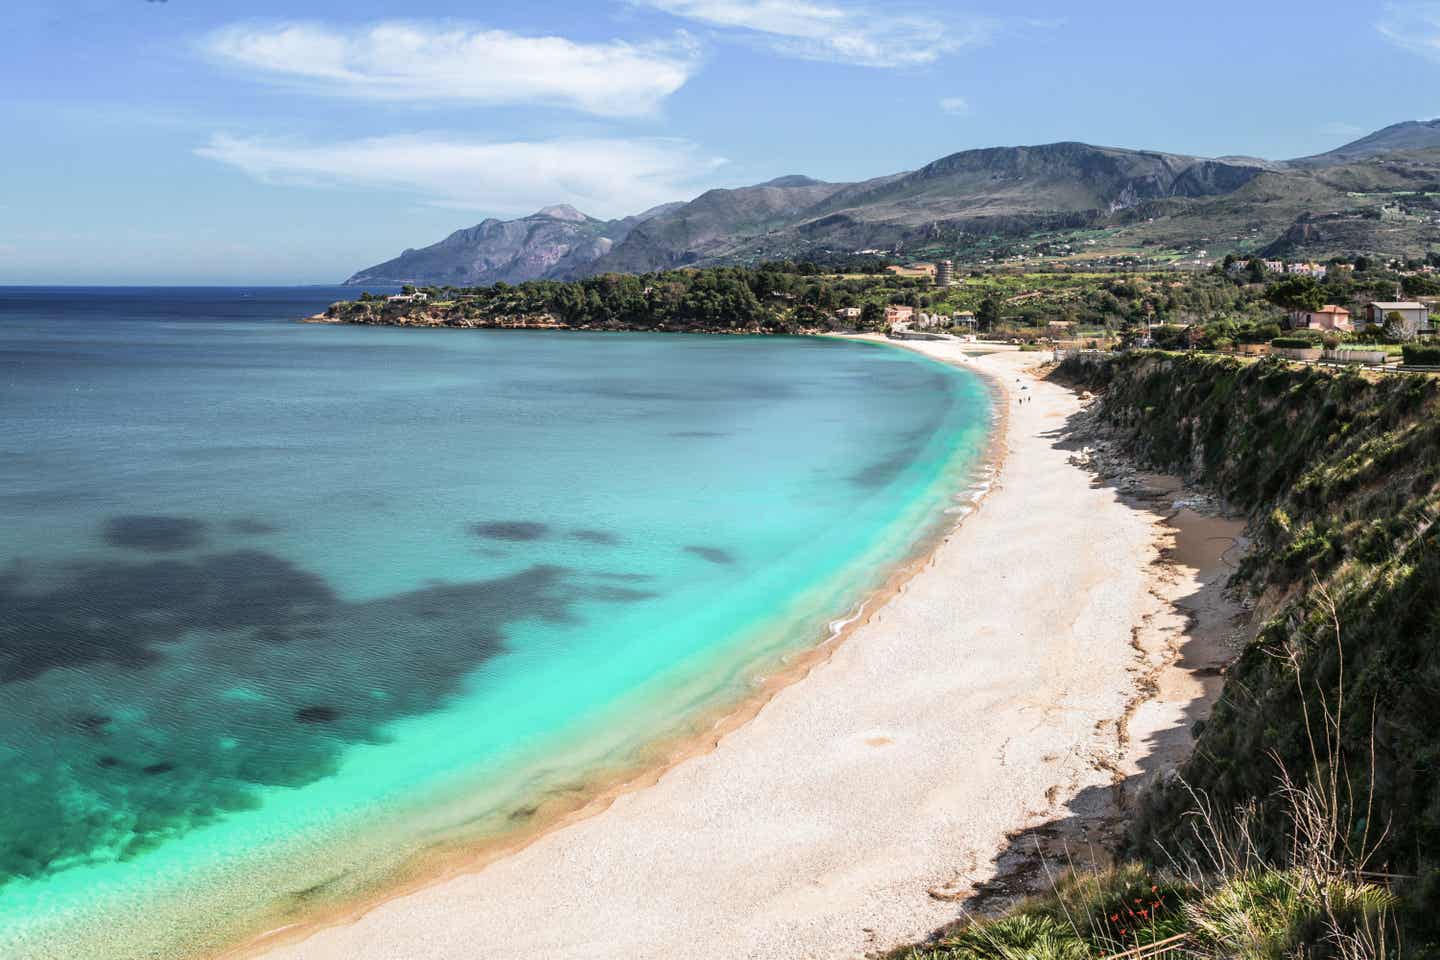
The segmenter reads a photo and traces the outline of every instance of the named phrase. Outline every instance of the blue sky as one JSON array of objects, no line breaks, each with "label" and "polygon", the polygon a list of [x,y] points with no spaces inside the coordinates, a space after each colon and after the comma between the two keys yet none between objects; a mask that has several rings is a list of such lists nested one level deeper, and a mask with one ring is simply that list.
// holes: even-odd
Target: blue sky
[{"label": "blue sky", "polygon": [[1247,154],[1279,159],[1322,151],[1392,122],[1440,116],[1440,2],[1384,4],[1288,2],[1232,6],[1042,0],[915,0],[499,0],[495,2],[271,0],[12,0],[0,9],[0,127],[6,131],[0,198],[0,283],[325,283],[490,216],[512,217],[561,200],[602,218],[637,212],[652,204],[792,173],[847,181],[897,172],[967,148],[1069,140],[1206,155]]}]

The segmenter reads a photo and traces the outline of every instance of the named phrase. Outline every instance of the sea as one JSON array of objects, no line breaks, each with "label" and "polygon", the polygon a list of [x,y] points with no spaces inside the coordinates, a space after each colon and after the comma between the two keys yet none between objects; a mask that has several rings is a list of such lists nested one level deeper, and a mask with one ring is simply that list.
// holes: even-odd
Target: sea
[{"label": "sea", "polygon": [[296,323],[358,288],[80,288],[0,287],[0,955],[11,960],[195,957],[422,878],[429,859],[542,829],[548,811],[575,809],[589,793],[658,761],[657,744],[682,742],[835,632],[957,517],[982,479],[994,405],[980,377],[892,346],[817,338],[379,328]]}]

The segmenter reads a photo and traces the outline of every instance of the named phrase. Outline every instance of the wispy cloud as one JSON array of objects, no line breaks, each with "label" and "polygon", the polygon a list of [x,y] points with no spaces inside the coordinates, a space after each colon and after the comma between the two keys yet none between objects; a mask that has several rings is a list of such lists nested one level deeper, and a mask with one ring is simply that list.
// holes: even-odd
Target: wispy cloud
[{"label": "wispy cloud", "polygon": [[311,92],[366,100],[441,103],[468,102],[487,105],[538,104],[559,105],[603,116],[630,116],[648,114],[686,82],[699,66],[698,47],[683,32],[672,41],[579,43],[557,36],[530,37],[508,32],[412,22],[383,22],[356,29],[342,29],[318,23],[235,23],[204,36],[199,45],[208,56],[251,72],[266,80],[294,85]]},{"label": "wispy cloud", "polygon": [[608,217],[632,213],[661,203],[690,197],[712,183],[706,181],[725,161],[704,155],[689,141],[669,139],[565,139],[541,141],[483,142],[433,135],[396,135],[327,143],[294,143],[217,134],[196,153],[237,168],[266,183],[371,188],[407,193],[432,204],[504,215],[525,214],[547,204],[563,200],[595,216]]},{"label": "wispy cloud", "polygon": [[939,102],[939,106],[944,113],[956,116],[962,116],[970,114],[973,110],[967,98],[956,96],[942,98]]},{"label": "wispy cloud", "polygon": [[870,67],[898,67],[928,64],[956,51],[990,40],[997,27],[993,20],[950,13],[907,12],[889,5],[871,7],[828,0],[631,0],[636,3],[717,28],[740,31],[761,37],[773,48],[785,54],[806,59],[841,62]]},{"label": "wispy cloud", "polygon": [[1440,60],[1440,3],[1423,2],[1419,3],[1392,3],[1385,6],[1376,28],[1391,43],[1409,51]]}]

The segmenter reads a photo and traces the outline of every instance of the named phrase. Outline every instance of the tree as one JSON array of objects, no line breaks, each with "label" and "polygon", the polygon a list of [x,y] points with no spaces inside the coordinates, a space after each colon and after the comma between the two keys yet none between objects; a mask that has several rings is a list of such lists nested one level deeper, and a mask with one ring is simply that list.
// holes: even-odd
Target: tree
[{"label": "tree", "polygon": [[1401,341],[1409,338],[1409,329],[1405,318],[1399,311],[1391,311],[1385,315],[1384,329],[1385,336],[1392,341]]},{"label": "tree", "polygon": [[885,309],[878,303],[871,301],[862,306],[861,321],[863,327],[877,329],[884,323]]},{"label": "tree", "polygon": [[1402,279],[1402,289],[1405,295],[1410,297],[1433,296],[1440,295],[1440,282],[1433,277],[1421,274],[1407,276]]},{"label": "tree", "polygon": [[1324,305],[1324,294],[1318,282],[1312,277],[1305,275],[1291,275],[1276,283],[1266,291],[1266,299],[1284,309],[1295,311],[1317,311]]},{"label": "tree", "polygon": [[1253,258],[1248,265],[1248,278],[1250,282],[1258,284],[1265,282],[1266,272],[1264,261],[1258,258]]},{"label": "tree", "polygon": [[993,330],[1002,318],[1000,301],[993,293],[984,298],[979,307],[976,314],[977,325],[986,331]]}]

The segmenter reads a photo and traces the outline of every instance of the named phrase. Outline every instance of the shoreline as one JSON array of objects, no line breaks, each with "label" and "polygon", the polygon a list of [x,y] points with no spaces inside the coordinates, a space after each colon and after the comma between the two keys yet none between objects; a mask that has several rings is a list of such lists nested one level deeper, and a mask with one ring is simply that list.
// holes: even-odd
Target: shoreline
[{"label": "shoreline", "polygon": [[[757,659],[754,689],[740,700],[726,700],[687,719],[684,734],[664,735],[646,744],[633,762],[616,769],[589,771],[585,788],[538,802],[522,828],[492,837],[443,840],[409,858],[398,873],[411,878],[386,884],[380,892],[321,909],[302,919],[248,935],[224,948],[199,953],[206,960],[251,960],[306,941],[323,931],[355,923],[386,904],[484,870],[491,865],[523,851],[554,833],[604,814],[620,799],[655,785],[676,767],[715,751],[726,737],[753,721],[779,694],[800,683],[828,661],[843,644],[904,590],[905,585],[933,562],[935,552],[980,508],[1002,469],[1007,414],[1003,386],[990,373],[932,357],[932,361],[959,367],[977,375],[990,395],[992,414],[984,453],[968,467],[968,482],[947,490],[928,523],[882,584],[863,593],[844,615],[827,623],[828,636],[784,654],[780,660]],[[895,342],[882,337],[844,335],[838,338],[895,346]]]},{"label": "shoreline", "polygon": [[[688,746],[647,771],[616,785],[521,843],[458,858],[445,873],[432,873],[369,904],[277,930],[222,955],[228,958],[461,957],[474,942],[498,944],[488,955],[630,956],[814,956],[818,948],[843,957],[915,939],[958,918],[957,907],[1017,866],[998,856],[989,870],[980,861],[1020,833],[1055,817],[1062,793],[1077,798],[1093,787],[1109,792],[1126,768],[1141,766],[1132,748],[1170,722],[1165,709],[1138,716],[1157,696],[1143,693],[1178,656],[1172,625],[1160,623],[1154,649],[1129,626],[1159,615],[1168,599],[1145,578],[1147,565],[1161,561],[1165,521],[1134,516],[1118,552],[1135,559],[1120,610],[1073,609],[1065,671],[1043,656],[1029,664],[1061,688],[1044,697],[1026,690],[1024,671],[1004,677],[994,648],[973,651],[997,676],[947,677],[968,696],[927,703],[922,750],[908,750],[905,770],[880,761],[881,776],[911,773],[929,789],[918,809],[907,795],[880,807],[893,820],[929,816],[955,842],[948,847],[926,828],[923,842],[895,843],[906,823],[882,822],[854,826],[879,835],[870,843],[811,851],[792,841],[829,815],[839,822],[856,811],[836,808],[835,792],[852,786],[850,775],[807,777],[803,767],[826,748],[827,737],[788,716],[837,686],[834,675],[877,653],[888,681],[924,685],[927,677],[885,663],[905,619],[934,620],[934,596],[957,559],[983,564],[983,555],[964,556],[959,540],[974,540],[973,510],[941,528],[930,548],[902,567],[837,636],[802,654]],[[1036,359],[1005,350],[1011,359],[961,364],[985,376],[1002,400],[987,462],[994,467],[988,497],[1008,494],[1010,452],[1034,453],[1036,436],[1009,437],[1015,391],[1005,378]],[[695,806],[715,806],[738,782],[760,794],[771,787],[770,805],[721,804],[724,844],[689,860],[666,835],[695,842],[712,822],[685,827]],[[894,722],[847,746],[847,764],[893,750],[914,732]],[[985,764],[929,755],[954,741],[956,728],[976,725],[975,738],[999,749]],[[733,851],[751,845],[782,860],[821,861],[818,879],[801,880],[815,866],[755,871]],[[769,806],[792,807],[794,790],[774,788],[779,778],[812,796],[815,778],[823,788],[805,815],[782,816],[783,830],[766,830]],[[825,715],[827,725],[845,723],[873,690],[862,670],[862,685],[838,683],[842,700]],[[579,895],[565,869],[588,862],[600,878]],[[816,882],[852,894],[847,906],[812,895]],[[998,712],[1030,727],[996,741]],[[1002,604],[992,635],[1026,618]],[[1056,419],[1056,394],[1074,395],[1051,384],[1040,416]],[[1081,621],[1090,615],[1105,620],[1105,629],[1082,639]],[[1100,654],[1101,692],[1092,692],[1093,654]],[[992,528],[1018,519],[979,510]],[[695,926],[727,930],[697,944]],[[1098,579],[1080,585],[1105,607]],[[890,343],[932,356],[948,348]],[[869,854],[875,862],[867,873],[852,862]],[[810,753],[788,742],[809,733]],[[620,877],[649,894],[634,898]],[[956,711],[936,724],[936,706]],[[1055,782],[1036,790],[1036,773]],[[620,903],[597,903],[601,890]],[[595,949],[608,933],[615,946]],[[1101,493],[1122,511],[1135,509]]]}]

